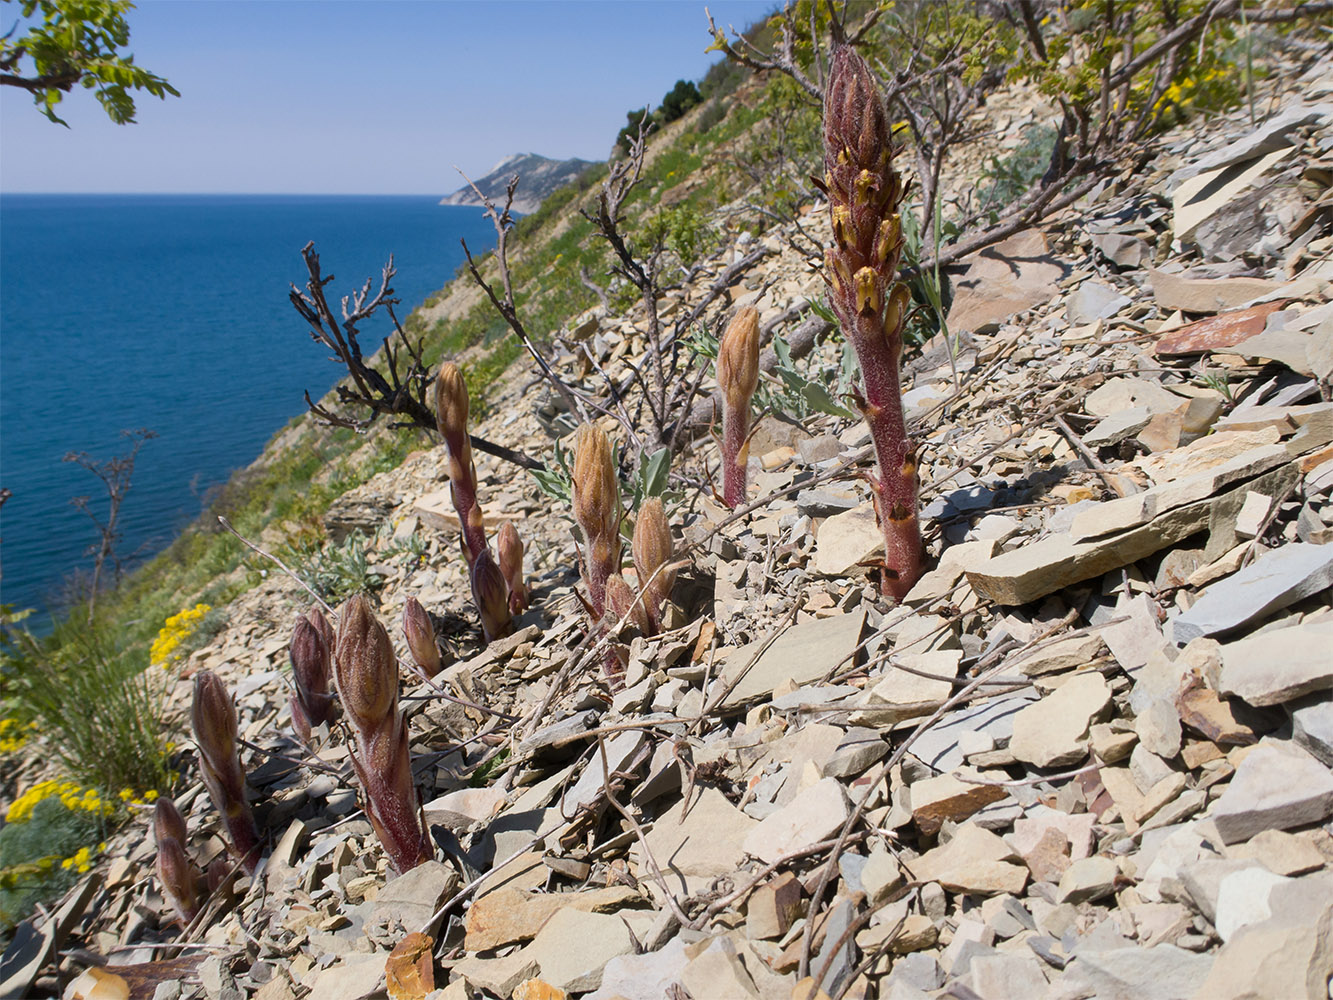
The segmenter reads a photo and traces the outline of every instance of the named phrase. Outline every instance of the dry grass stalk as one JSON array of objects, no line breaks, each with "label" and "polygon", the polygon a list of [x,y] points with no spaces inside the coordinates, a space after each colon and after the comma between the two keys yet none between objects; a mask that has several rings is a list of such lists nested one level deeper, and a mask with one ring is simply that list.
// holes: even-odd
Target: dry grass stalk
[{"label": "dry grass stalk", "polygon": [[398,709],[398,670],[390,639],[364,595],[355,595],[342,607],[335,657],[335,679],[344,710],[354,732],[355,749],[351,757],[363,794],[363,807],[395,870],[401,874],[432,857],[417,792],[413,782],[405,717]]}]

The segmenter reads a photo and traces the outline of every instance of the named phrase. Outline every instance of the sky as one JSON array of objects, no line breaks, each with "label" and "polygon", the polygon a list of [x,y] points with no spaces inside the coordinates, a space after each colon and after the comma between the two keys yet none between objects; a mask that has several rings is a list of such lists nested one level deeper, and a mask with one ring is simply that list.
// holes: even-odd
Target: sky
[{"label": "sky", "polygon": [[[776,7],[775,0],[335,0],[141,0],[128,16],[135,62],[166,79],[182,94],[164,101],[136,91],[137,124],[112,125],[91,92],[76,87],[56,109],[69,128],[49,122],[20,88],[0,86],[0,192],[442,194],[461,186],[456,166],[476,178],[508,154],[532,152],[555,158],[604,159],[631,108],[656,105],[679,78],[699,80],[719,54],[709,52],[705,1],[719,26],[743,28]],[[18,17],[18,2],[0,2],[0,30],[7,30]]]}]

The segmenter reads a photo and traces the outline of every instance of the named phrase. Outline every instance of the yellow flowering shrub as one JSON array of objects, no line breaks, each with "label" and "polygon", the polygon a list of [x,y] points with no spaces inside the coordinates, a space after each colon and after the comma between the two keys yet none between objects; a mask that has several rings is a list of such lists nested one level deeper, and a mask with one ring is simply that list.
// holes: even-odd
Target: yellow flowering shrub
[{"label": "yellow flowering shrub", "polygon": [[0,755],[6,755],[14,753],[26,744],[33,731],[37,729],[36,723],[29,723],[25,726],[19,719],[11,718],[0,719]]},{"label": "yellow flowering shrub", "polygon": [[175,615],[168,617],[151,646],[150,653],[150,663],[169,670],[184,654],[184,645],[197,628],[204,617],[212,609],[210,605],[200,602],[192,608],[183,610]]},{"label": "yellow flowering shrub", "polygon": [[110,817],[116,810],[111,803],[103,801],[99,792],[92,788],[85,789],[73,781],[46,780],[35,784],[11,804],[6,812],[6,822],[11,823],[22,823],[28,821],[38,803],[49,798],[58,797],[68,811],[87,813],[97,817]]}]

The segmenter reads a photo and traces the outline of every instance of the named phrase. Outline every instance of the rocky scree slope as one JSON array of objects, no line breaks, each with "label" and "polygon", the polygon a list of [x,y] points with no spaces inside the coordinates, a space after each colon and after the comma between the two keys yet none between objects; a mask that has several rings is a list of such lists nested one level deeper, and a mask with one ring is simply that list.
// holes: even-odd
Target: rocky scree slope
[{"label": "rocky scree slope", "polygon": [[[208,951],[185,951],[164,996],[353,999],[384,995],[391,950],[414,930],[432,934],[431,987],[390,996],[473,997],[1048,997],[1326,997],[1333,968],[1333,596],[1333,263],[1326,203],[1333,155],[1333,68],[1327,60],[1292,71],[1262,120],[1240,113],[1163,137],[1148,170],[1126,171],[1075,208],[974,258],[957,281],[949,331],[910,358],[906,403],[919,440],[931,569],[899,608],[884,606],[862,565],[881,543],[865,488],[847,470],[870,463],[863,424],[829,417],[764,422],[752,446],[751,495],[774,499],[730,526],[706,494],[687,499],[673,519],[696,557],[675,590],[679,613],[665,636],[631,643],[624,691],[568,671],[583,626],[569,525],[527,479],[478,454],[481,500],[491,525],[514,519],[528,544],[534,604],[513,636],[480,649],[437,448],[363,485],[329,513],[338,530],[365,532],[386,623],[414,596],[435,614],[452,663],[436,678],[447,690],[518,719],[512,724],[445,701],[405,674],[414,761],[439,859],[394,879],[357,804],[341,739],[327,739],[318,771],[291,764],[284,673],[290,624],[307,602],[296,584],[276,575],[237,602],[229,629],[187,665],[217,671],[237,692],[257,815],[275,841],[264,867],[199,935]],[[73,894],[62,925],[81,945],[126,966],[158,960],[174,935],[151,877],[152,838],[134,826],[112,848],[116,860]],[[767,329],[791,330],[821,286],[776,230],[758,242],[771,251],[733,283],[718,313],[755,304]],[[478,432],[512,444],[543,440],[552,410],[541,386],[513,381]],[[643,352],[642,316],[609,317],[594,309],[568,325],[603,365]],[[180,797],[195,858],[222,854],[213,811],[196,785]],[[682,310],[756,243],[743,236],[664,306]],[[825,340],[803,364],[835,383],[839,346]],[[587,374],[572,351],[559,362],[568,379]],[[827,223],[812,212],[802,225],[827,239]],[[717,464],[706,442],[693,461]]]}]

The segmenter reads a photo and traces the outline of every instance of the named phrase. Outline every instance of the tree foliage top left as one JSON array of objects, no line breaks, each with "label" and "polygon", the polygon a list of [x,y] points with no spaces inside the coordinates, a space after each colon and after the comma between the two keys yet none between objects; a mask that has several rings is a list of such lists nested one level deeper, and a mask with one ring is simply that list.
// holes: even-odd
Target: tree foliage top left
[{"label": "tree foliage top left", "polygon": [[143,90],[160,99],[180,93],[161,77],[135,64],[133,55],[122,50],[129,44],[130,30],[125,15],[134,5],[127,0],[21,0],[5,0],[6,4],[21,7],[21,17],[0,38],[0,85],[17,86],[30,92],[39,111],[55,123],[66,124],[56,113],[57,104],[78,84],[93,92],[113,123],[134,123],[136,110],[132,91]]}]

